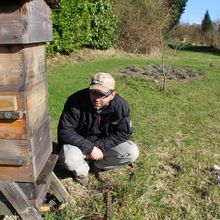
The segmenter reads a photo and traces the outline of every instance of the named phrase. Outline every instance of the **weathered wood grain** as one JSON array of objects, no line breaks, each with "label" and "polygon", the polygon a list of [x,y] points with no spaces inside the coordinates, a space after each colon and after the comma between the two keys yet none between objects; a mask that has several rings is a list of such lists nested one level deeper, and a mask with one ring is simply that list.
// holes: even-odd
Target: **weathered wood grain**
[{"label": "weathered wood grain", "polygon": [[[34,207],[40,207],[50,186],[52,176],[51,174],[56,161],[53,157],[48,159],[52,151],[52,144],[50,130],[50,121],[48,111],[48,92],[46,76],[46,62],[45,41],[52,41],[52,30],[51,11],[47,3],[54,6],[56,0],[1,0],[0,3],[0,190],[4,195],[8,201],[4,202],[0,206],[9,210],[15,209],[22,219],[43,219],[38,210]],[[40,180],[36,181],[40,174]]]},{"label": "weathered wood grain", "polygon": [[20,216],[25,220],[34,220],[32,219],[39,220],[43,220],[39,212],[29,201],[24,193],[18,185],[17,183],[13,182],[2,182],[1,180],[0,185],[0,189],[1,191],[7,199],[12,205]]},{"label": "weathered wood grain", "polygon": [[0,139],[0,153],[1,157],[10,158],[17,157],[15,156],[25,158],[26,162],[26,163],[21,166],[7,165],[1,165],[0,168],[0,180],[3,181],[8,181],[29,182],[33,182],[34,180],[34,175],[32,159],[30,141],[28,140],[14,140]]},{"label": "weathered wood grain", "polygon": [[32,182],[24,183],[17,182],[19,183],[17,183],[21,189],[25,194],[27,197],[31,202],[34,205],[38,208],[42,205],[44,198],[45,200],[46,193],[47,193],[50,186],[51,181],[49,177],[47,183],[38,185],[38,184],[34,183],[36,182],[30,183]]},{"label": "weathered wood grain", "polygon": [[0,139],[0,153],[1,157],[16,156],[21,156],[28,157],[30,155],[31,151],[30,141],[26,139],[24,140],[16,140]]},{"label": "weathered wood grain", "polygon": [[11,42],[22,41],[22,31],[21,27],[20,22],[16,21],[20,19],[20,15],[19,6],[20,8],[19,1],[17,1],[19,0],[10,2],[11,1],[7,1],[3,0],[5,1],[1,1],[0,10],[0,44],[6,42]]},{"label": "weathered wood grain", "polygon": [[[14,97],[16,98],[17,106],[17,110],[20,110],[25,111],[25,105],[24,92],[11,92],[10,90],[6,92],[0,92],[0,96],[3,100],[5,95],[5,97]],[[1,79],[1,71],[0,73],[0,81]]]},{"label": "weathered wood grain", "polygon": [[14,156],[12,155],[8,156],[4,156],[0,155],[0,165],[6,166],[4,165],[15,166],[21,166],[26,164],[27,162],[27,158],[23,156]]},{"label": "weathered wood grain", "polygon": [[38,192],[37,198],[35,200],[31,200],[31,203],[37,207],[39,209],[43,203],[45,199],[45,197],[47,193],[49,190],[51,182],[50,178],[46,184],[42,184],[42,186]]},{"label": "weathered wood grain", "polygon": [[[39,184],[33,183],[17,183],[21,189],[27,197],[31,204],[35,206],[39,209],[43,203],[45,199],[46,195],[49,190],[50,184],[51,184],[51,180],[49,179],[47,183],[38,185]],[[1,201],[1,197],[0,199]],[[4,200],[3,201],[4,203]]]},{"label": "weathered wood grain", "polygon": [[50,130],[50,119],[49,117],[45,119],[45,120],[41,125],[38,130],[33,137],[32,139],[31,137],[31,143],[32,155],[34,155],[32,159],[33,161],[33,163],[34,175],[36,181],[38,177],[43,168],[48,160],[48,159],[52,152],[52,142]]},{"label": "weathered wood grain", "polygon": [[12,182],[14,181],[19,182],[23,181],[24,182],[34,182],[33,169],[32,170],[33,166],[31,165],[27,166],[22,166],[18,167],[10,166],[0,166],[0,180],[3,181],[8,181]]},{"label": "weathered wood grain", "polygon": [[39,175],[36,182],[38,184],[44,184],[48,182],[48,180],[50,177],[55,166],[58,159],[58,155],[54,154],[51,154],[42,170]]},{"label": "weathered wood grain", "polygon": [[[46,195],[49,190],[50,185],[51,183],[51,181],[50,178],[46,184],[41,184],[39,185],[35,183],[23,183],[17,182],[18,185],[32,205],[33,205],[39,209],[43,203],[45,199]],[[2,193],[0,191],[0,215],[10,215],[17,214],[15,210]]]},{"label": "weathered wood grain", "polygon": [[22,118],[23,119],[13,120],[0,120],[0,142],[1,144],[1,139],[26,139],[27,137],[27,132],[26,119]]},{"label": "weathered wood grain", "polygon": [[21,92],[30,89],[33,85],[38,83],[41,81],[46,80],[46,62],[45,43],[41,44],[19,45],[0,45],[0,92]]},{"label": "weathered wood grain", "polygon": [[12,215],[16,213],[15,209],[13,207],[8,201],[2,193],[0,191],[0,215],[4,216],[5,215]]},{"label": "weathered wood grain", "polygon": [[[6,92],[0,92],[0,98],[4,99],[8,94],[12,94],[16,97],[17,103],[17,112],[11,113],[4,112],[0,112],[0,138],[15,139],[25,139],[28,137],[33,136],[34,133],[48,116],[49,115],[48,108],[48,88],[46,80],[41,80],[40,82],[35,84],[30,88],[24,91],[19,93],[13,92],[12,93]],[[18,118],[18,120],[13,120],[13,115],[14,115],[14,119]],[[12,114],[11,118],[7,114]]]},{"label": "weathered wood grain", "polygon": [[[8,181],[25,182],[35,182],[46,163],[52,151],[52,144],[50,130],[50,120],[48,116],[42,123],[39,127],[34,133],[34,134],[27,139],[0,139],[0,155],[7,158],[17,156],[21,156],[27,158],[27,163],[19,167],[13,166],[6,166],[0,165],[0,180]],[[20,120],[16,120],[16,122]]]},{"label": "weathered wood grain", "polygon": [[26,113],[27,121],[28,125],[29,135],[32,135],[39,127],[48,116],[49,115],[48,108],[48,93],[47,82],[45,81],[43,81],[39,83],[34,85],[30,91],[29,89],[26,93]]},{"label": "weathered wood grain", "polygon": [[42,42],[51,41],[52,39],[52,24],[51,11],[47,4],[44,0],[34,0],[36,1],[31,1],[27,4],[28,12],[28,19],[30,24],[28,28],[29,39],[32,39],[32,42]]},{"label": "weathered wood grain", "polygon": [[70,197],[69,193],[68,193],[63,185],[56,175],[55,175],[53,171],[51,178],[51,184],[50,189],[52,192],[60,202],[68,202],[70,198]]},{"label": "weathered wood grain", "polygon": [[[0,44],[28,44],[36,42],[44,42],[52,40],[52,28],[51,13],[50,8],[44,0],[35,0],[33,1],[13,1],[14,4],[11,4],[10,1],[1,1],[0,4]],[[20,2],[24,2],[21,5]]]},{"label": "weathered wood grain", "polygon": [[17,109],[17,100],[16,96],[1,96],[0,94],[0,111],[16,111]]}]

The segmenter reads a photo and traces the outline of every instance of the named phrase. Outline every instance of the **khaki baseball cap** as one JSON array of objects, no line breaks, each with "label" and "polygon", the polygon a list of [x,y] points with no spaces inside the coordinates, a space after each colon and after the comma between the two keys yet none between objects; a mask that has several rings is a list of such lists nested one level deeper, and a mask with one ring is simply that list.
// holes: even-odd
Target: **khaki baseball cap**
[{"label": "khaki baseball cap", "polygon": [[112,92],[111,91],[115,89],[115,81],[113,77],[108,73],[102,72],[98,72],[100,73],[96,73],[92,78],[91,83],[89,88],[90,90],[98,92],[104,95],[107,95]]}]

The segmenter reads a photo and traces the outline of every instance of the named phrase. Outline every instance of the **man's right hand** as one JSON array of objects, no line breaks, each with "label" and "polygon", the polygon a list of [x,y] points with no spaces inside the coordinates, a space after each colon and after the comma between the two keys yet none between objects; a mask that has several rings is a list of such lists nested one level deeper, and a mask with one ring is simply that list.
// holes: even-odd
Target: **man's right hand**
[{"label": "man's right hand", "polygon": [[92,159],[97,160],[99,160],[103,159],[104,156],[103,153],[98,147],[94,146],[94,147],[90,155]]}]

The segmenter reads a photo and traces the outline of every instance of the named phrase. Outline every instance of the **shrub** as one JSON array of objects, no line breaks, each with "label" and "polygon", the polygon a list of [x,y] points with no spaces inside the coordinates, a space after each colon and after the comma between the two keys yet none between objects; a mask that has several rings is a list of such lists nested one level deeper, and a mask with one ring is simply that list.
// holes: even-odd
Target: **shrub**
[{"label": "shrub", "polygon": [[90,46],[100,49],[106,49],[111,47],[114,45],[116,38],[115,36],[118,25],[118,18],[116,14],[113,10],[111,6],[108,1],[104,0],[98,0],[100,1],[95,0],[91,5],[90,11],[91,19],[91,41]]},{"label": "shrub", "polygon": [[112,0],[115,9],[118,13],[120,17],[120,30],[118,33],[118,38],[117,45],[126,51],[140,53],[152,53],[156,49],[160,48],[160,38],[161,34],[165,28],[169,25],[170,17],[170,13],[168,5],[166,0],[161,0],[157,1],[151,0],[147,1],[143,0],[131,1],[133,0],[121,0],[123,1]]},{"label": "shrub", "polygon": [[71,0],[60,0],[60,9],[58,12],[57,10],[53,11],[53,30],[54,38],[53,42],[49,44],[48,49],[48,55],[52,55],[56,53],[64,53],[68,54],[76,49],[80,48],[82,45],[86,44],[91,41],[90,32],[90,16],[88,10],[88,2],[83,0],[77,0],[79,1]]},{"label": "shrub", "polygon": [[115,39],[115,31],[117,27],[117,17],[110,6],[107,0],[60,0],[60,10],[54,10],[52,14],[53,16],[53,28],[54,40],[48,46],[48,54],[51,56],[57,53],[63,53],[68,54],[77,49],[79,49],[85,46],[93,47],[101,49],[105,49],[113,46]]}]

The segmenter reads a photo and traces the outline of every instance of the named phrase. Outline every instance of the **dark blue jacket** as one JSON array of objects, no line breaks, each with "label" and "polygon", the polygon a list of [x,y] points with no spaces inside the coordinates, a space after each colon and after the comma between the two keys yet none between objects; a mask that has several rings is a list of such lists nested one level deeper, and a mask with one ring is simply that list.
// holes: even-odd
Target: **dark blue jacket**
[{"label": "dark blue jacket", "polygon": [[128,103],[121,97],[117,93],[113,100],[110,101],[109,105],[104,108],[101,112],[98,112],[92,107],[89,96],[89,89],[88,88],[79,91],[71,95],[67,100],[60,118],[58,126],[58,142],[61,147],[64,144],[70,144],[78,147],[82,150],[83,154],[90,154],[93,149],[94,145],[98,145],[102,151],[104,151],[116,146],[121,143],[129,139],[132,132],[130,117],[130,111]]}]

